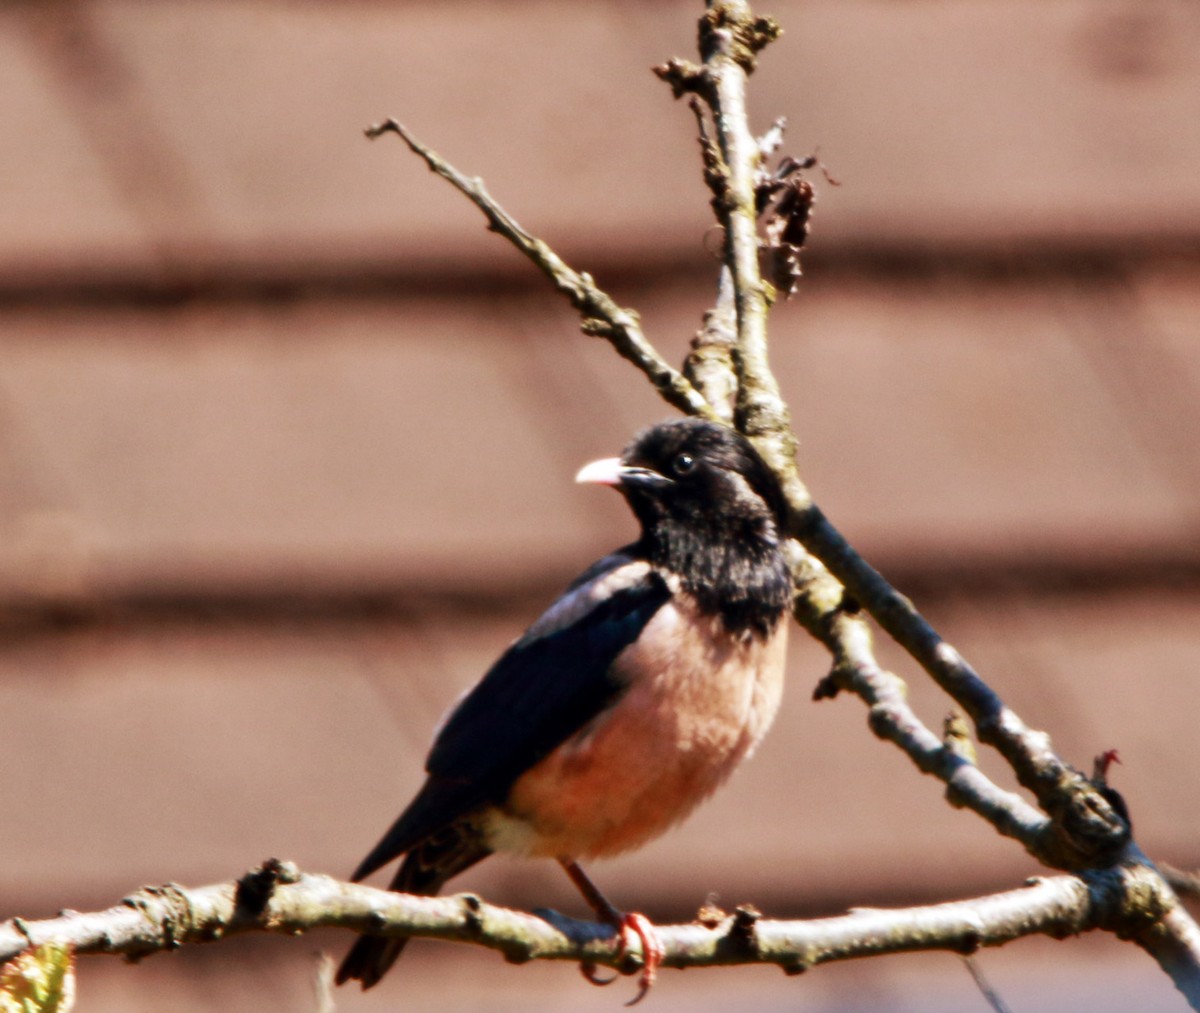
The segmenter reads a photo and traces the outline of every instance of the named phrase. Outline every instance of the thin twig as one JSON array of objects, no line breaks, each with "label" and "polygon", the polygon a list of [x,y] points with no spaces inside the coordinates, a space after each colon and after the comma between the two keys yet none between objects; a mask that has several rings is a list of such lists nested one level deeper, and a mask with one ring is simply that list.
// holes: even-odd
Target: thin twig
[{"label": "thin twig", "polygon": [[995,1013],[1012,1013],[997,991],[990,984],[978,963],[974,958],[969,956],[964,958],[964,963],[974,982],[981,994]]},{"label": "thin twig", "polygon": [[449,182],[482,211],[491,229],[505,238],[545,273],[559,292],[566,296],[583,318],[581,326],[586,334],[605,337],[620,354],[644,373],[666,401],[685,413],[716,419],[713,409],[683,375],[668,364],[644,336],[634,312],[621,307],[586,274],[573,270],[544,242],[527,231],[488,194],[481,180],[465,176],[435,152],[419,141],[399,121],[388,119],[365,130],[367,137],[373,139],[388,131],[397,134],[411,150],[425,161],[430,170]]}]

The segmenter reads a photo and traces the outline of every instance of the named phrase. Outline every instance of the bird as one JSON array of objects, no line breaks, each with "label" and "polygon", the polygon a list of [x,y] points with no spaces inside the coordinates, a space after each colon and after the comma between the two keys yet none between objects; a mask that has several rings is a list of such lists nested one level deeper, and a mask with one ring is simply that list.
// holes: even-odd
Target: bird
[{"label": "bird", "polygon": [[[622,953],[641,944],[642,969],[636,1003],[652,986],[664,949],[648,918],[616,909],[587,877],[579,862],[628,852],[663,834],[707,798],[758,745],[778,711],[784,680],[787,621],[794,587],[784,550],[787,508],[778,480],[748,440],[730,426],[686,417],[655,424],[636,435],[620,457],[594,461],[578,471],[576,482],[611,487],[622,493],[640,528],[638,539],[586,568],[443,718],[426,761],[427,778],[410,803],[351,875],[356,883],[403,855],[389,890],[435,896],[446,882],[496,852],[556,859],[600,919],[617,929]],[[401,953],[408,939],[363,935],[353,944],[335,976],[338,984],[357,979],[364,990],[377,984]],[[587,963],[580,969],[596,984],[608,984]]]}]

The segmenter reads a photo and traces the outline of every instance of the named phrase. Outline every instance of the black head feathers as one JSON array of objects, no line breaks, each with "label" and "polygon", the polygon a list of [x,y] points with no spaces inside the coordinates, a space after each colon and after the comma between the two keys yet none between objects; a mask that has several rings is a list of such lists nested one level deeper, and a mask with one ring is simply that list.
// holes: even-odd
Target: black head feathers
[{"label": "black head feathers", "polygon": [[[710,517],[717,521],[731,513],[761,514],[764,507],[777,531],[785,525],[786,505],[778,481],[750,442],[734,429],[698,419],[681,419],[658,424],[640,432],[623,452],[622,463],[628,467],[641,467],[670,480],[670,484],[654,482],[659,503],[668,510],[681,510],[698,518]],[[631,487],[631,503],[640,498]]]},{"label": "black head feathers", "polygon": [[730,628],[768,634],[790,603],[792,585],[781,543],[787,508],[777,480],[747,439],[732,429],[695,418],[660,423],[639,433],[622,454],[619,484],[643,529],[636,549],[657,565],[678,575],[704,608],[720,613]]}]

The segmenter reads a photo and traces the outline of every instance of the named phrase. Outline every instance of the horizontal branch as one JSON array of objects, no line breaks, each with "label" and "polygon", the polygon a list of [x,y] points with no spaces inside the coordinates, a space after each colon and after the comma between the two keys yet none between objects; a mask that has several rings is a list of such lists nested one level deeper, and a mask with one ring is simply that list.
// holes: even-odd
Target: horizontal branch
[{"label": "horizontal branch", "polygon": [[[313,928],[334,927],[387,936],[416,936],[474,943],[499,951],[511,962],[545,959],[601,964],[626,972],[636,971],[637,958],[623,952],[613,927],[545,911],[534,914],[493,906],[472,895],[418,897],[305,873],[273,858],[238,880],[194,889],[172,884],[140,890],[108,910],[88,913],[65,911],[55,918],[38,921],[13,919],[0,925],[0,961],[8,960],[31,947],[53,942],[71,946],[79,954],[120,954],[136,958],[194,943],[214,942],[232,935],[257,931],[296,935]],[[658,927],[665,949],[664,965],[677,968],[764,963],[795,973],[823,963],[866,956],[926,950],[966,953],[1037,933],[1059,938],[1103,927],[1133,933],[1131,918],[1143,926],[1170,911],[1174,899],[1139,868],[1032,880],[1018,889],[962,901],[904,909],[859,909],[838,917],[801,921],[763,919],[752,907],[729,913],[704,910],[698,923]]]}]

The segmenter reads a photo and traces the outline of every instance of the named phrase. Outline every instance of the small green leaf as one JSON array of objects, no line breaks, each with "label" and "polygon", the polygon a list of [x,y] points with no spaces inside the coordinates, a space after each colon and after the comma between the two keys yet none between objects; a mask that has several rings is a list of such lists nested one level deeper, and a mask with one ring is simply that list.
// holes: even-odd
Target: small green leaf
[{"label": "small green leaf", "polygon": [[74,1007],[75,991],[74,959],[71,947],[56,943],[48,943],[17,957],[0,967],[0,1013],[68,1013]]}]

